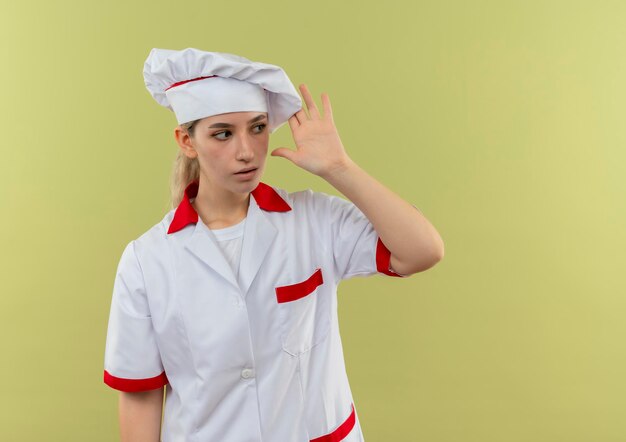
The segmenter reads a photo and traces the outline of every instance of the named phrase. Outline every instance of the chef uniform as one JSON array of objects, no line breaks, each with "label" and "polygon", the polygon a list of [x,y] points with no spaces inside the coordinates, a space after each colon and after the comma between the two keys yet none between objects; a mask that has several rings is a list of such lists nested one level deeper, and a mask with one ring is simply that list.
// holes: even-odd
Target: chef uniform
[{"label": "chef uniform", "polygon": [[[352,202],[336,196],[310,190],[290,192],[262,181],[251,193],[246,218],[237,225],[213,231],[204,224],[192,205],[200,184],[196,179],[187,185],[181,203],[141,236],[128,242],[122,253],[115,278],[105,350],[104,382],[114,389],[131,392],[167,387],[162,432],[163,442],[364,442],[345,368],[337,314],[337,286],[342,279],[379,274],[402,277],[390,268],[390,254],[367,218]],[[302,106],[297,93],[282,69],[228,54],[210,53],[190,48],[181,51],[153,50],[146,63],[146,85],[165,106],[172,104],[180,123],[198,118],[207,110],[198,99],[216,99],[199,85],[211,88],[218,72],[237,89],[243,82],[265,95],[271,131],[281,125]],[[194,91],[181,91],[178,98],[158,94],[179,81],[181,86],[193,85]],[[191,98],[196,101],[197,113],[175,106]],[[249,101],[230,111],[260,110]],[[223,107],[210,110],[206,116],[224,112]],[[224,243],[238,239],[231,248]]]}]

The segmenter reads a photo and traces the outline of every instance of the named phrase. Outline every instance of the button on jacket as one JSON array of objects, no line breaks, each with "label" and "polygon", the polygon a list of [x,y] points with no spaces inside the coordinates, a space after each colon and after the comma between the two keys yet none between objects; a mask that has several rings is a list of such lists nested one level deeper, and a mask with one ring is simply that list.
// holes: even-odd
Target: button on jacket
[{"label": "button on jacket", "polygon": [[162,432],[163,442],[364,442],[345,368],[337,314],[337,283],[350,277],[380,274],[402,277],[389,269],[390,254],[365,215],[350,201],[320,192],[305,190],[291,193],[261,182],[251,194],[242,244],[239,283],[208,227],[202,221],[189,201],[197,195],[198,181],[188,184],[182,202],[145,233],[128,243],[120,258],[114,283],[104,361],[104,382],[114,389],[131,392],[167,387]]}]

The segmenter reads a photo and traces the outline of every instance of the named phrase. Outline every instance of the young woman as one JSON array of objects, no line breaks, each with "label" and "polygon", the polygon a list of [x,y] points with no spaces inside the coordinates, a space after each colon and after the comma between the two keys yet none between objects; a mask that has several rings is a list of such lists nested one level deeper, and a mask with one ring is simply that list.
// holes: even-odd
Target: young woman
[{"label": "young woman", "polygon": [[[419,211],[366,173],[348,155],[335,129],[329,95],[321,94],[323,108],[320,112],[305,84],[299,86],[308,111],[303,110],[299,95],[281,68],[232,55],[189,48],[181,51],[152,49],[144,68],[145,83],[156,101],[174,111],[179,122],[174,135],[180,148],[172,179],[173,207],[158,224],[127,244],[119,262],[114,287],[105,354],[104,382],[120,392],[119,414],[122,441],[234,442],[364,442],[346,373],[337,318],[337,284],[347,278],[377,274],[404,277],[430,268],[443,258],[443,241],[435,229]],[[269,134],[288,121],[297,149],[281,147],[271,152],[328,181],[349,200],[310,190],[290,192],[261,181],[269,146]],[[165,408],[161,427],[164,388]]]}]

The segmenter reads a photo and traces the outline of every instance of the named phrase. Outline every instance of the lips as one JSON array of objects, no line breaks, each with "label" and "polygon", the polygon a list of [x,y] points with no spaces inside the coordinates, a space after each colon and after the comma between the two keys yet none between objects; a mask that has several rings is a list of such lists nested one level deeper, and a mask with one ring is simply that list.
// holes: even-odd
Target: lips
[{"label": "lips", "polygon": [[248,172],[254,170],[258,169],[254,167],[252,168],[248,168],[243,170],[236,173],[234,174],[240,174]]}]

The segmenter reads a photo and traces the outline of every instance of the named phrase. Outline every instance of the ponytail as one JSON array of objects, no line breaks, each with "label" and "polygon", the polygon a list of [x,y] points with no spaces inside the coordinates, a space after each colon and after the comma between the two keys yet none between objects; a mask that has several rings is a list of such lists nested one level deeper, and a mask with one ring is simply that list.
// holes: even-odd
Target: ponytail
[{"label": "ponytail", "polygon": [[[199,179],[199,164],[197,158],[189,158],[179,148],[174,162],[171,174],[170,185],[172,209],[175,209],[180,203],[184,197],[184,190],[190,182]],[[194,124],[200,120],[195,120],[180,125],[193,139],[194,133]]]}]

